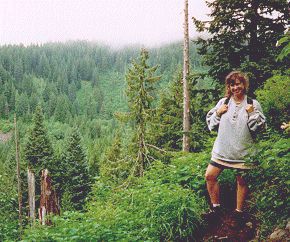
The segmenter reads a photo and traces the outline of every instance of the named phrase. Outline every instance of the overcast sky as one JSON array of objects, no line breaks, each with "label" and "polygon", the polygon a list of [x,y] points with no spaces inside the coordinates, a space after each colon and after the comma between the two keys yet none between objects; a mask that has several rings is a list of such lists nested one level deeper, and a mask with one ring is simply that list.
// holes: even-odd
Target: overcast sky
[{"label": "overcast sky", "polygon": [[[22,43],[26,45],[33,43],[58,42],[64,42],[70,40],[78,40],[99,41],[114,46],[121,46],[129,44],[142,44],[146,46],[158,45],[169,42],[179,40],[183,38],[183,17],[184,0],[0,0],[0,44],[18,44]],[[194,16],[201,19],[205,19],[206,15],[209,11],[205,4],[205,0],[189,0],[189,12],[190,26],[189,31],[191,37],[197,36],[191,23],[191,17]]]}]

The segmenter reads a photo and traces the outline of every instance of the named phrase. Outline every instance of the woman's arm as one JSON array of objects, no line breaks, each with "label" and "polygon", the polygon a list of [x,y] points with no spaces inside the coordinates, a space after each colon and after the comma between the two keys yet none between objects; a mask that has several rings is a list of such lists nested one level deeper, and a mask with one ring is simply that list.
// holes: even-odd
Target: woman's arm
[{"label": "woman's arm", "polygon": [[208,127],[210,131],[218,129],[222,113],[218,112],[219,109],[220,111],[221,106],[224,105],[225,97],[218,102],[216,106],[207,113],[206,120]]},{"label": "woman's arm", "polygon": [[266,119],[262,111],[261,105],[260,105],[258,101],[254,100],[253,101],[253,110],[252,112],[248,112],[249,117],[248,120],[248,126],[251,132],[258,132],[266,128]]}]

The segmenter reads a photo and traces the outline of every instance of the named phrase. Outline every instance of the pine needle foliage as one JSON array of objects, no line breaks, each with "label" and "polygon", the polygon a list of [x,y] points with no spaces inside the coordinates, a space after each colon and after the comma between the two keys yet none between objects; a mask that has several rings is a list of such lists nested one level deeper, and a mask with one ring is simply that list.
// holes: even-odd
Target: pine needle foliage
[{"label": "pine needle foliage", "polygon": [[68,204],[71,204],[70,208],[72,207],[73,209],[78,210],[82,209],[85,203],[86,196],[87,196],[90,190],[90,178],[86,156],[81,145],[81,138],[78,129],[74,128],[69,138],[68,142],[68,146],[67,150],[65,154],[65,162],[64,166],[65,170],[64,174],[65,178],[65,184],[64,182],[65,192],[69,194],[65,197],[71,201],[64,201]]},{"label": "pine needle foliage", "polygon": [[33,123],[33,127],[29,134],[28,141],[25,148],[25,157],[28,162],[28,166],[32,169],[38,174],[41,169],[50,169],[50,164],[53,159],[53,150],[46,130],[44,124],[44,118],[41,107],[37,106],[35,111]]},{"label": "pine needle foliage", "polygon": [[101,176],[103,180],[110,184],[120,184],[126,180],[129,177],[132,164],[131,165],[130,159],[128,159],[124,156],[124,152],[122,148],[122,144],[121,135],[120,131],[117,131],[111,147],[106,151],[104,160],[101,162],[100,173]]},{"label": "pine needle foliage", "polygon": [[[152,143],[157,146],[164,149],[174,151],[178,151],[182,149],[182,134],[183,136],[182,125],[183,108],[182,105],[183,99],[182,82],[181,84],[182,77],[182,73],[181,69],[176,71],[175,75],[168,89],[161,93],[160,101],[156,109],[156,115],[154,116],[153,123],[150,128],[150,138]],[[198,152],[204,149],[207,145],[207,140],[210,136],[205,121],[206,114],[214,104],[214,99],[219,96],[218,90],[215,89],[215,84],[211,83],[208,77],[205,73],[192,71],[188,79],[191,99],[190,102],[190,107],[191,129],[190,134],[191,152]]]},{"label": "pine needle foliage", "polygon": [[139,59],[132,61],[132,65],[128,70],[126,74],[127,85],[127,89],[126,93],[128,98],[128,104],[130,112],[129,115],[134,124],[134,137],[133,139],[137,150],[136,167],[137,174],[140,176],[143,176],[144,170],[150,159],[148,156],[148,150],[146,146],[148,121],[149,123],[152,116],[153,109],[152,106],[153,99],[154,101],[153,94],[155,89],[154,85],[161,77],[156,75],[155,73],[157,70],[158,66],[151,66],[148,64],[149,54],[147,50],[143,49],[142,48]]}]

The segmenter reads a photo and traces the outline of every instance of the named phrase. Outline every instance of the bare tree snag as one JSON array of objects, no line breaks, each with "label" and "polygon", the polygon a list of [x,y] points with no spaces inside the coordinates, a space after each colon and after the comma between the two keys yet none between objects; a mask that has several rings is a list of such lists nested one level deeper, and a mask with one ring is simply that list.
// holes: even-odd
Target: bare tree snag
[{"label": "bare tree snag", "polygon": [[184,110],[183,111],[183,151],[188,152],[189,152],[190,144],[189,140],[190,122],[190,102],[188,86],[189,66],[189,42],[188,21],[188,0],[185,0],[184,17],[184,46],[183,55],[184,59],[183,66],[183,106]]},{"label": "bare tree snag", "polygon": [[28,168],[27,174],[28,176],[28,196],[29,212],[29,216],[31,224],[34,225],[35,223],[35,176],[33,171]]},{"label": "bare tree snag", "polygon": [[52,224],[51,220],[45,218],[47,214],[48,215],[59,215],[60,213],[60,209],[57,197],[55,192],[52,187],[52,182],[51,177],[47,174],[49,173],[47,169],[43,170],[42,169],[41,182],[41,193],[39,213],[39,219],[41,224],[44,225],[50,225]]},{"label": "bare tree snag", "polygon": [[19,148],[19,145],[17,131],[17,127],[16,114],[14,114],[14,122],[15,140],[15,153],[17,172],[18,191],[18,198],[19,216],[19,222],[18,220],[19,226],[19,230],[21,234],[22,232],[22,196],[21,185],[20,168]]}]

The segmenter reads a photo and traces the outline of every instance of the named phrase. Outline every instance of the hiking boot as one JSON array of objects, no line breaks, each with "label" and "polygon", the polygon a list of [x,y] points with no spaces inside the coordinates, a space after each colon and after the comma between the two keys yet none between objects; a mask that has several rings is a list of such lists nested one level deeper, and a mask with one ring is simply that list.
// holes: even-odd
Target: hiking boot
[{"label": "hiking boot", "polygon": [[222,214],[221,206],[216,206],[218,207],[212,207],[207,213],[202,215],[203,220],[207,223],[209,224],[209,223],[211,224],[217,222],[219,222]]},{"label": "hiking boot", "polygon": [[231,218],[231,220],[229,226],[232,228],[237,229],[235,228],[240,228],[244,226],[246,221],[245,217],[245,213],[244,212],[240,212],[235,210],[232,215]]}]

